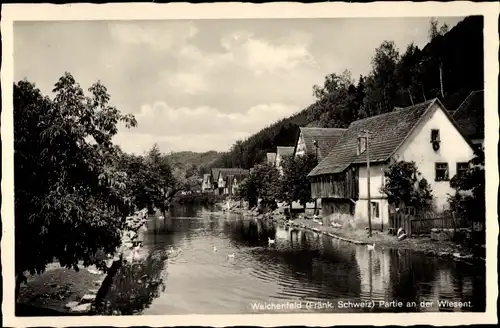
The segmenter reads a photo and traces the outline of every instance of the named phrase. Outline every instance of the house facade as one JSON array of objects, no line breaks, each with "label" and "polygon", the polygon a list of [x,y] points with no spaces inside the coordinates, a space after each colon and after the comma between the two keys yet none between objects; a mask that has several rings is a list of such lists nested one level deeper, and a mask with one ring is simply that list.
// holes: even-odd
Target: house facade
[{"label": "house facade", "polygon": [[[298,156],[311,155],[317,158],[318,162],[328,155],[333,147],[347,129],[335,128],[326,128],[304,127],[300,127],[297,136],[295,143],[293,154],[296,158]],[[313,202],[306,204],[306,208],[321,209],[321,198],[316,198],[315,202]],[[291,208],[302,207],[298,202],[294,202]]]},{"label": "house facade", "polygon": [[269,165],[275,165],[276,163],[276,153],[266,153],[266,158],[268,166]]},{"label": "house facade", "polygon": [[208,192],[212,191],[211,174],[209,173],[203,175],[202,184],[202,192]]},{"label": "house facade", "polygon": [[230,196],[234,195],[235,190],[233,185],[236,177],[238,183],[243,179],[249,175],[249,170],[237,168],[220,168],[218,170],[217,187],[219,195],[230,195]]},{"label": "house facade", "polygon": [[278,146],[277,148],[275,164],[280,174],[283,174],[283,170],[281,165],[281,161],[282,163],[284,157],[293,155],[294,147],[286,147]]},{"label": "house facade", "polygon": [[[468,168],[468,162],[474,155],[474,145],[462,134],[452,116],[436,98],[423,103],[376,116],[353,122],[329,154],[309,174],[312,180],[311,190],[314,197],[322,198],[322,207],[324,214],[345,219],[353,219],[356,224],[366,225],[368,218],[368,211],[371,210],[373,224],[387,226],[389,219],[389,212],[394,210],[381,190],[385,183],[384,172],[392,161],[414,161],[423,178],[430,184],[434,198],[433,204],[438,211],[448,207],[447,196],[453,192],[448,182],[458,171]],[[369,135],[370,185],[370,201],[368,197],[368,182],[366,136]]]}]

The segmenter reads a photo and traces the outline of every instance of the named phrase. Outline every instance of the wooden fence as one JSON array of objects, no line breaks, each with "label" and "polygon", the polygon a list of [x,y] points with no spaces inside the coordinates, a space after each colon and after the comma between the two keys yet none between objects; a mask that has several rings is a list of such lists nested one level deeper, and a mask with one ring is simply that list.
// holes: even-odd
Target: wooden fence
[{"label": "wooden fence", "polygon": [[430,234],[431,230],[435,228],[440,229],[451,229],[470,228],[470,224],[456,215],[455,212],[448,210],[438,212],[436,211],[428,211],[418,212],[411,208],[404,208],[394,214],[390,215],[389,220],[390,232],[396,233],[399,228],[402,228],[409,238],[413,235]]}]

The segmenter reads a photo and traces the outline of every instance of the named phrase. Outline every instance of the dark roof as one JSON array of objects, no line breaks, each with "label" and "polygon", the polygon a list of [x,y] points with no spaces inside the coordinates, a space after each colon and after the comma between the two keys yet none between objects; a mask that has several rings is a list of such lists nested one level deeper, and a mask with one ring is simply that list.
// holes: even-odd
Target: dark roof
[{"label": "dark roof", "polygon": [[[307,154],[314,155],[316,150],[315,148],[314,141],[316,140],[318,144],[318,159],[320,160],[327,156],[330,152],[330,151],[338,141],[347,129],[335,128],[326,128],[304,127],[299,127],[299,136],[302,135],[304,140],[305,145]],[[294,155],[297,147],[297,141],[294,150]]]},{"label": "dark roof", "polygon": [[220,168],[219,171],[223,178],[224,179],[229,176],[234,176],[236,175],[241,176],[245,176],[249,174],[249,171],[245,169],[235,168]]},{"label": "dark roof", "polygon": [[277,155],[279,154],[280,156],[293,155],[294,149],[294,147],[288,147],[278,146],[277,149]]},{"label": "dark roof", "polygon": [[212,168],[211,171],[211,176],[212,182],[217,182],[217,181],[219,174],[219,173],[221,169],[219,168]]},{"label": "dark roof", "polygon": [[453,116],[462,134],[471,139],[477,139],[475,138],[484,139],[484,91],[481,90],[471,92],[461,105],[453,112]]},{"label": "dark roof", "polygon": [[268,165],[270,163],[274,163],[276,158],[276,153],[268,153],[266,154],[267,160]]},{"label": "dark roof", "polygon": [[379,162],[388,160],[405,140],[419,122],[422,117],[435,102],[441,103],[436,99],[419,104],[394,111],[356,121],[352,123],[336,144],[328,155],[310,172],[309,176],[338,173],[343,171],[352,164],[360,163],[366,163],[366,152],[358,156],[357,153],[357,140],[358,136],[362,135],[362,131],[368,131],[371,133],[370,138],[370,162]]}]

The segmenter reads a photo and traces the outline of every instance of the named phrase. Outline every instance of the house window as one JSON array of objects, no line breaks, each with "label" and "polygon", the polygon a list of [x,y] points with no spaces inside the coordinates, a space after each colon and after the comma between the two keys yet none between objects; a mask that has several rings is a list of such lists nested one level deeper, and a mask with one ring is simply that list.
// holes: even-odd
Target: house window
[{"label": "house window", "polygon": [[436,163],[435,166],[435,180],[438,181],[445,181],[449,180],[449,174],[448,163]]},{"label": "house window", "polygon": [[372,212],[371,214],[373,218],[379,218],[380,215],[379,204],[378,202],[371,202],[371,206]]},{"label": "house window", "polygon": [[466,173],[469,167],[469,163],[465,162],[458,162],[457,165],[456,170],[457,176],[460,176]]},{"label": "house window", "polygon": [[431,132],[431,143],[440,142],[440,137],[439,130],[437,129],[432,129]]}]

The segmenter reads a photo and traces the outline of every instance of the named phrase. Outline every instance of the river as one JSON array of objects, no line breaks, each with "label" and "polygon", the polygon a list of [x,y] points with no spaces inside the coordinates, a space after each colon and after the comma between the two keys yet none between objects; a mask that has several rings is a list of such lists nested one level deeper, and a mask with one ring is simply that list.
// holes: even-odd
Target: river
[{"label": "river", "polygon": [[[175,207],[166,219],[151,216],[144,238],[144,245],[135,264],[123,267],[106,299],[110,302],[110,309],[126,314],[164,315],[173,314],[217,314],[327,312],[390,312],[485,311],[485,267],[432,257],[409,251],[382,249],[368,250],[366,246],[353,245],[324,235],[298,229],[281,227],[272,222],[228,213],[215,213],[200,207]],[[463,303],[445,307],[445,301]],[[268,245],[268,237],[276,240],[275,245]],[[167,254],[172,247],[175,253]]]}]

